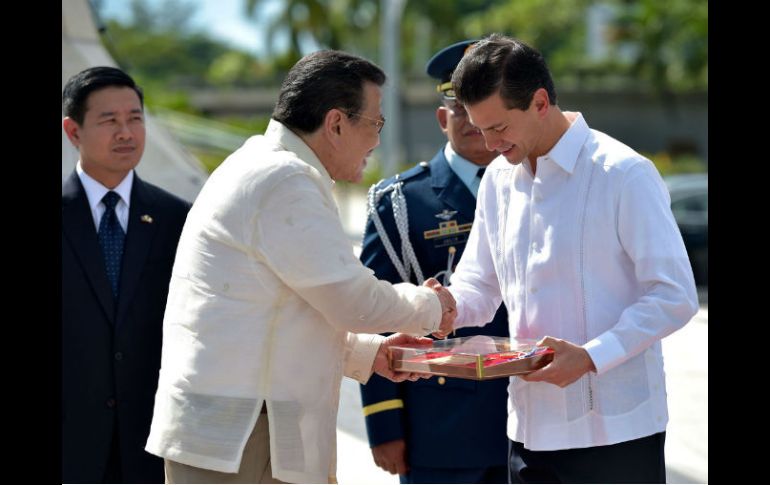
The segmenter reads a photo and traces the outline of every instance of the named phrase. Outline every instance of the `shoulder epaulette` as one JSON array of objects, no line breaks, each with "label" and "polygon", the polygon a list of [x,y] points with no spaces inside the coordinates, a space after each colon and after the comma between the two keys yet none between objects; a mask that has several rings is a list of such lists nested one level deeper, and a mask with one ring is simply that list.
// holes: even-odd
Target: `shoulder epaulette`
[{"label": "shoulder epaulette", "polygon": [[[371,187],[367,195],[367,212],[374,225],[388,255],[403,281],[410,282],[410,273],[414,271],[418,284],[422,284],[424,280],[423,274],[417,260],[409,237],[407,203],[402,190],[405,181],[427,171],[429,167],[428,162],[422,162],[408,170],[376,184]],[[403,260],[397,255],[379,216],[377,208],[383,196],[390,193],[394,220],[401,240]]]},{"label": "shoulder epaulette", "polygon": [[430,170],[428,161],[423,161],[411,168],[403,172],[398,176],[399,180],[404,181],[427,172]]},{"label": "shoulder epaulette", "polygon": [[387,179],[382,180],[376,184],[377,190],[381,190],[392,189],[393,185],[399,182],[403,182],[429,171],[429,164],[427,161],[423,161],[418,164],[408,169],[407,170]]}]

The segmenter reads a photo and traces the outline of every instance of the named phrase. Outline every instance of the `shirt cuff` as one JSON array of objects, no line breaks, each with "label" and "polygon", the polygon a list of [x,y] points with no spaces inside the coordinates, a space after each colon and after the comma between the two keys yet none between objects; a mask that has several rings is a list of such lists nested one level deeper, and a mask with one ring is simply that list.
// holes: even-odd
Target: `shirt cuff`
[{"label": "shirt cuff", "polygon": [[424,294],[428,315],[432,317],[427,319],[425,324],[422,328],[422,334],[418,336],[428,335],[439,330],[443,314],[440,299],[434,290],[427,287],[417,286],[418,296],[421,290]]},{"label": "shirt cuff", "polygon": [[358,334],[348,333],[348,342],[349,350],[344,368],[344,375],[354,379],[362,384],[366,384],[373,372],[373,366],[374,360],[385,337],[377,334]]},{"label": "shirt cuff", "polygon": [[596,374],[601,374],[613,368],[621,363],[627,358],[627,354],[620,341],[611,332],[606,332],[586,343],[583,347],[588,353],[592,360],[596,369]]},{"label": "shirt cuff", "polygon": [[[456,300],[457,312],[456,318],[453,324],[453,329],[456,330],[462,328],[474,326],[476,325],[470,325],[466,316],[464,300],[459,299],[456,295],[453,294]],[[451,293],[451,286],[450,288],[449,288]]]}]

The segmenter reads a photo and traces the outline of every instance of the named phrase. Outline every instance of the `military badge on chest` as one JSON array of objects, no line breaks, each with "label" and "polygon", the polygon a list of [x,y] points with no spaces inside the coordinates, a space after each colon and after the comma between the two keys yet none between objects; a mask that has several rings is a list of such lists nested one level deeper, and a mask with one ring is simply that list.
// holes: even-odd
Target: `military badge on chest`
[{"label": "military badge on chest", "polygon": [[434,248],[440,248],[459,245],[466,243],[473,223],[458,224],[457,219],[452,219],[458,212],[445,209],[440,213],[434,215],[439,220],[437,228],[424,231],[423,234],[425,240],[432,241]]},{"label": "military badge on chest", "polygon": [[[382,187],[378,184],[371,187],[368,194],[367,212],[376,229],[385,250],[394,267],[403,281],[411,281],[411,274],[414,273],[414,280],[421,285],[430,274],[425,275],[417,258],[409,234],[409,216],[406,199],[402,191],[403,181],[396,175],[396,182]],[[429,264],[431,268],[435,268],[435,256],[439,257],[441,270],[434,277],[447,286],[455,267],[455,261],[460,259],[458,251],[462,252],[462,246],[466,243],[473,223],[458,224],[456,217],[457,211],[444,209],[439,213],[434,215],[438,227],[432,228],[432,223],[427,222],[428,230],[422,231],[424,242],[420,248],[429,249],[432,243],[435,254],[431,254],[431,261],[422,261]],[[391,193],[392,208],[396,231],[401,244],[400,254],[393,245],[378,212],[379,202],[386,193]],[[417,236],[425,225],[420,224],[413,234]],[[442,263],[446,257],[446,264]]]},{"label": "military badge on chest", "polygon": [[458,212],[445,209],[440,213],[434,215],[439,220],[437,228],[427,230],[423,232],[424,240],[432,242],[435,249],[441,251],[446,251],[447,260],[445,269],[433,276],[447,286],[456,265],[457,247],[466,243],[473,223],[458,224],[457,220],[453,218]]}]

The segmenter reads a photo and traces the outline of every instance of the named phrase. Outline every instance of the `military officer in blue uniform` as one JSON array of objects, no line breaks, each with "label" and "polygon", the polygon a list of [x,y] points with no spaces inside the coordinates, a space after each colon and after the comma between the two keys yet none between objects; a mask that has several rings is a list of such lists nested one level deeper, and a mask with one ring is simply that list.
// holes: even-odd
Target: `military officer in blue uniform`
[{"label": "military officer in blue uniform", "polygon": [[[452,72],[473,41],[463,41],[439,51],[427,64],[427,74],[440,81],[441,104],[436,111],[437,121],[449,140],[428,163],[424,161],[412,168],[372,187],[369,192],[369,214],[361,256],[362,262],[374,270],[377,277],[394,283],[404,281],[420,284],[427,278],[436,277],[443,285],[449,285],[452,272],[461,257],[473,222],[477,191],[483,170],[498,154],[487,150],[482,134],[471,125],[461,104],[455,102],[450,80]],[[360,389],[369,440],[375,463],[386,471],[399,474],[401,483],[507,483],[507,440],[506,432],[508,379],[481,381],[439,377],[397,384],[375,376]],[[505,309],[502,305],[492,322],[484,327],[459,329],[452,337],[478,335],[509,336]]]}]

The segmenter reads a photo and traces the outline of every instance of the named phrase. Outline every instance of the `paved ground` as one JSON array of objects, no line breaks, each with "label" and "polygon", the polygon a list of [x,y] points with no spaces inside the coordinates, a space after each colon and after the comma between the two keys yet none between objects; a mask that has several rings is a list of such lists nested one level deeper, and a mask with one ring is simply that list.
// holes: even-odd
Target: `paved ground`
[{"label": "paved ground", "polygon": [[[707,291],[700,291],[699,295],[702,306],[700,312],[681,330],[665,338],[663,342],[670,419],[668,424],[666,445],[667,483],[708,483],[708,324]],[[367,442],[358,384],[350,379],[343,379],[338,424],[338,480],[342,485],[361,483],[372,485],[398,483],[398,478],[383,471],[374,465]],[[353,243],[359,245],[366,217],[365,208],[365,193],[351,191],[340,198],[340,213]]]},{"label": "paved ground", "polygon": [[665,363],[669,409],[669,420],[666,445],[667,475],[668,483],[708,483],[708,312],[707,307],[703,307],[687,326],[662,340]]}]

